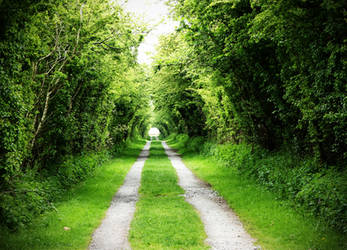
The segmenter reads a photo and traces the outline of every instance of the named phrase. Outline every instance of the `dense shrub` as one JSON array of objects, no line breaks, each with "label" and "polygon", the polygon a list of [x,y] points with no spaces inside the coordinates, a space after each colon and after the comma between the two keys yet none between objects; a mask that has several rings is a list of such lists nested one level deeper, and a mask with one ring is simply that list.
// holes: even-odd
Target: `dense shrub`
[{"label": "dense shrub", "polygon": [[186,146],[187,143],[189,139],[190,139],[188,135],[184,134],[179,134],[175,137],[175,141],[176,139],[178,143],[182,144],[182,146]]},{"label": "dense shrub", "polygon": [[63,186],[68,187],[72,185],[76,184],[84,180],[92,174],[93,174],[95,169],[108,159],[111,158],[107,152],[100,152],[102,153],[97,153],[75,157],[67,157],[65,161],[59,167],[57,171],[58,172],[59,180]]},{"label": "dense shrub", "polygon": [[171,133],[167,138],[166,136],[165,140],[170,143],[171,142],[176,142],[176,139],[177,133]]},{"label": "dense shrub", "polygon": [[174,133],[167,137],[166,140],[168,143],[175,144],[175,147],[180,149],[180,153],[189,152],[199,152],[201,151],[205,141],[205,138],[200,136],[190,137],[188,135],[184,134],[176,134]]},{"label": "dense shrub", "polygon": [[105,0],[83,1],[37,1],[3,0],[0,4],[0,137],[0,225],[14,229],[31,221],[34,216],[49,208],[52,200],[56,199],[59,192],[87,178],[102,161],[109,158],[103,152],[108,149],[112,154],[120,152],[127,140],[139,134],[143,136],[147,130],[149,113],[149,98],[144,70],[136,62],[136,50],[142,39],[142,33],[146,28],[133,22],[117,3]]},{"label": "dense shrub", "polygon": [[94,153],[78,156],[69,156],[60,164],[51,167],[51,171],[58,173],[54,176],[47,172],[39,173],[35,170],[31,170],[27,172],[15,177],[7,189],[0,193],[0,218],[3,224],[12,230],[15,230],[31,222],[34,217],[47,210],[54,208],[53,202],[59,199],[61,193],[84,180],[93,174],[95,169],[110,158],[109,153],[105,151],[98,153]]},{"label": "dense shrub", "polygon": [[347,180],[347,173],[340,174],[331,169],[313,175],[310,181],[304,184],[301,189],[296,195],[295,200],[314,215],[318,216],[322,216],[327,220],[329,224],[334,226],[346,233],[347,231],[347,190],[346,186]]},{"label": "dense shrub", "polygon": [[[225,144],[219,145],[207,144],[211,147],[210,151],[210,155],[212,156],[227,167],[231,166],[239,168],[242,168],[242,162],[245,160],[243,159],[249,157],[250,151],[251,153],[251,148],[249,145],[243,144]],[[209,149],[205,148],[205,153],[207,149],[208,150]]]},{"label": "dense shrub", "polygon": [[203,144],[205,140],[204,137],[198,136],[197,136],[189,139],[186,144],[187,145],[186,148],[191,152],[199,152],[202,148]]},{"label": "dense shrub", "polygon": [[34,217],[46,210],[54,208],[52,201],[58,197],[61,191],[61,186],[57,178],[49,177],[51,178],[44,178],[31,170],[14,179],[8,189],[0,193],[0,219],[2,223],[12,230],[15,230],[31,222]]}]

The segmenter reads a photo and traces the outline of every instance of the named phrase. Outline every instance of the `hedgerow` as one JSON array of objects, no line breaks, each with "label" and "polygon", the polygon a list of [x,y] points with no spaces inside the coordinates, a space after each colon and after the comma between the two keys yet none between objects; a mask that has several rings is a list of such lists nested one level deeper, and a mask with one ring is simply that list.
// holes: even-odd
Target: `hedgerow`
[{"label": "hedgerow", "polygon": [[136,64],[136,49],[139,45],[146,28],[135,23],[117,3],[103,0],[91,1],[37,1],[5,0],[0,2],[0,138],[0,225],[14,229],[29,223],[35,215],[53,207],[52,202],[64,190],[86,179],[100,163],[104,159],[109,159],[105,152],[113,154],[121,149],[123,144],[129,139],[139,135],[144,136],[148,128],[149,100],[144,70]]}]

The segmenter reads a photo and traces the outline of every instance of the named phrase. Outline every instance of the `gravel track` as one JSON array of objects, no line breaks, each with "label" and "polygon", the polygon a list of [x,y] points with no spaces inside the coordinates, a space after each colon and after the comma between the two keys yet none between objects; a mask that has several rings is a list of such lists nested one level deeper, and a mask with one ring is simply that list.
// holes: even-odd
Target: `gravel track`
[{"label": "gravel track", "polygon": [[212,249],[225,250],[239,250],[260,249],[254,245],[254,241],[244,229],[239,219],[232,211],[222,197],[221,197],[206,184],[197,178],[184,164],[178,154],[173,151],[165,142],[162,142],[164,149],[177,173],[179,180],[179,184],[185,191],[185,200],[194,206],[199,213],[204,225],[207,236],[206,242]]},{"label": "gravel track", "polygon": [[128,240],[129,227],[135,211],[135,206],[138,199],[138,189],[140,185],[142,169],[146,160],[149,155],[149,150],[151,142],[147,142],[137,160],[133,165],[125,178],[124,183],[119,189],[115,196],[114,196],[110,206],[106,213],[106,215],[101,224],[93,234],[89,249],[94,250],[131,249]]}]

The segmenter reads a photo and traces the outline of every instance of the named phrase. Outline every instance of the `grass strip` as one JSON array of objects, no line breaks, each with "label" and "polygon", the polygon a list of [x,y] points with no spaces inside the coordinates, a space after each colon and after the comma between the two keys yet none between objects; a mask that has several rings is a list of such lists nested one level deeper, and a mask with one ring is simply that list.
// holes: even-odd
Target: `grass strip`
[{"label": "grass strip", "polygon": [[36,218],[30,227],[19,231],[15,233],[10,233],[4,230],[0,231],[0,249],[86,249],[91,239],[92,233],[101,222],[109,206],[113,196],[122,184],[127,173],[137,158],[144,144],[143,140],[129,145],[118,157],[105,164],[97,169],[93,177],[69,190],[65,193],[60,201],[56,203],[56,211],[47,212]]},{"label": "grass strip", "polygon": [[182,188],[178,186],[176,173],[159,141],[153,141],[151,146],[149,159],[147,160],[143,169],[140,191],[140,196],[134,218],[131,224],[129,239],[133,249],[205,249],[209,248],[203,243],[206,237],[202,223],[197,213],[193,207],[185,201],[183,196],[184,192]]},{"label": "grass strip", "polygon": [[228,203],[233,210],[238,214],[246,229],[254,238],[258,239],[257,244],[261,245],[262,249],[277,249],[281,250],[290,249],[347,249],[345,236],[328,229],[322,225],[317,224],[317,221],[312,216],[304,217],[284,201],[277,200],[276,196],[261,186],[256,184],[251,180],[240,176],[236,170],[232,168],[227,168],[216,161],[197,154],[190,153],[183,155],[183,160],[187,167],[191,169],[199,178],[211,184],[213,189],[217,191]]}]

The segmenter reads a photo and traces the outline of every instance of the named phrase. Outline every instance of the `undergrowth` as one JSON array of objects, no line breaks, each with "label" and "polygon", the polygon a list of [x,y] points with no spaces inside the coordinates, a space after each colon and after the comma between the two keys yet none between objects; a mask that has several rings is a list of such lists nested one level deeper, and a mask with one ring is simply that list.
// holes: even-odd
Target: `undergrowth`
[{"label": "undergrowth", "polygon": [[119,155],[126,148],[126,144],[118,146],[118,152],[103,151],[87,153],[80,155],[68,155],[59,162],[53,163],[45,170],[40,170],[33,168],[22,172],[9,181],[5,189],[0,192],[0,226],[5,227],[11,231],[15,231],[21,228],[25,228],[37,216],[49,210],[55,209],[54,203],[60,199],[62,194],[76,185],[84,181],[88,178],[94,175],[96,169],[106,162],[110,160],[112,156]]},{"label": "undergrowth", "polygon": [[331,166],[323,165],[310,157],[302,158],[292,154],[287,150],[272,152],[256,147],[252,149],[251,145],[243,144],[228,144],[220,145],[210,142],[205,142],[203,137],[190,138],[186,135],[171,134],[167,139],[169,143],[181,153],[192,152],[198,152],[203,155],[214,159],[227,168],[234,168],[243,176],[254,179],[258,183],[270,190],[275,194],[278,199],[290,201],[293,207],[302,208],[305,214],[316,217],[318,222],[322,225],[327,225],[343,233],[347,233],[347,175],[346,171],[341,171]]},{"label": "undergrowth", "polygon": [[277,199],[275,193],[256,183],[253,178],[242,175],[237,169],[225,167],[225,165],[211,157],[210,158],[200,154],[194,153],[187,153],[183,155],[183,162],[201,179],[209,183],[227,202],[240,219],[245,229],[251,236],[257,240],[255,244],[260,245],[262,249],[271,250],[331,250],[346,249],[347,245],[343,234],[338,233],[330,228],[318,225],[316,218],[309,216],[305,216],[301,208],[292,208],[289,201]]}]

